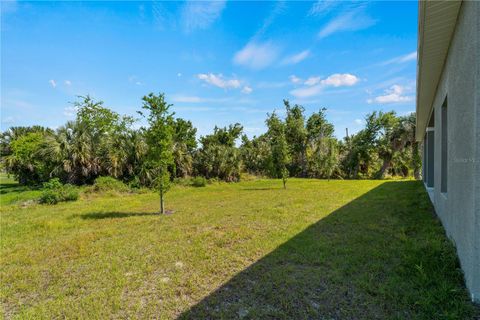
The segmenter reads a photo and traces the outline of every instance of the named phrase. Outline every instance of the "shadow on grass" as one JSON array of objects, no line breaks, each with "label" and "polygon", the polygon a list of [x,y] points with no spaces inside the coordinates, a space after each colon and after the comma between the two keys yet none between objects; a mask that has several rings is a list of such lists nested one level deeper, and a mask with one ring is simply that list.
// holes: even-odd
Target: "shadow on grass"
[{"label": "shadow on grass", "polygon": [[279,190],[284,188],[282,187],[260,187],[254,188],[256,187],[253,187],[249,188],[243,188],[240,190],[247,191],[260,191],[275,190]]},{"label": "shadow on grass", "polygon": [[17,183],[0,183],[0,194],[17,193],[25,192],[26,191],[39,190],[41,186],[23,186]]},{"label": "shadow on grass", "polygon": [[448,318],[461,319],[471,316],[474,310],[469,302],[453,246],[446,238],[440,223],[432,214],[432,209],[421,182],[406,181],[384,183],[318,221],[230,279],[215,291],[180,315],[179,319],[407,319],[417,318],[428,319]]},{"label": "shadow on grass", "polygon": [[81,219],[104,219],[121,218],[125,218],[139,216],[158,216],[159,214],[155,212],[156,213],[148,212],[120,212],[115,211],[111,212],[96,212],[79,215]]}]

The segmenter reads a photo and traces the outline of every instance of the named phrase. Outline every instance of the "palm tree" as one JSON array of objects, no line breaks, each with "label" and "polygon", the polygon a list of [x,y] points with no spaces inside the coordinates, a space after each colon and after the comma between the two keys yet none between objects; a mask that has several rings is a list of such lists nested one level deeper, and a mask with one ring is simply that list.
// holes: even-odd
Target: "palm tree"
[{"label": "palm tree", "polygon": [[47,139],[43,154],[50,159],[56,164],[52,173],[53,175],[62,177],[65,182],[79,184],[91,181],[101,172],[101,162],[95,151],[96,146],[92,144],[92,140],[88,130],[82,123],[71,121],[64,126],[59,128],[55,135]]}]

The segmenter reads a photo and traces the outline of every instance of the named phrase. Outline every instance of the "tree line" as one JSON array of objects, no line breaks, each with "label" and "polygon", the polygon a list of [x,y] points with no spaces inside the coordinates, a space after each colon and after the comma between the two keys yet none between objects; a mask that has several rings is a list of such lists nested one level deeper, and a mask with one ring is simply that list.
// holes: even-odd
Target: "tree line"
[{"label": "tree line", "polygon": [[338,140],[334,135],[334,127],[326,118],[326,109],[322,109],[307,116],[303,107],[284,100],[285,116],[281,117],[276,111],[266,116],[267,132],[249,139],[238,122],[222,128],[216,126],[212,133],[197,138],[197,131],[190,121],[180,118],[176,118],[163,94],[150,94],[142,98],[142,108],[138,115],[145,118],[148,125],[138,128],[134,127],[137,121],[134,117],[121,115],[88,96],[80,98],[74,105],[77,111],[76,118],[55,130],[40,126],[12,127],[1,133],[0,142],[1,162],[6,172],[13,175],[21,184],[34,185],[56,178],[65,183],[80,185],[92,183],[98,176],[110,176],[134,186],[159,187],[159,190],[168,190],[168,185],[176,178],[199,176],[231,182],[239,181],[243,173],[281,179],[285,187],[288,177],[340,179],[384,178],[388,176],[413,176],[418,178],[421,164],[417,143],[414,138],[415,126],[415,114],[400,117],[394,112],[373,112],[365,118],[365,127],[356,134]]}]

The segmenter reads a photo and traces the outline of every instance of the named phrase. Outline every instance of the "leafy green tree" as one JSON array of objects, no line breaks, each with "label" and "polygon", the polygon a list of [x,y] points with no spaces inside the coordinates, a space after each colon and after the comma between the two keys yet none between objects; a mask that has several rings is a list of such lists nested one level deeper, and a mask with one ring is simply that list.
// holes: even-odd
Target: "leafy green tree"
[{"label": "leafy green tree", "polygon": [[128,164],[126,161],[128,157],[127,141],[130,137],[131,131],[131,126],[135,121],[132,117],[122,116],[108,108],[104,107],[102,101],[96,101],[88,95],[84,97],[80,96],[81,100],[74,103],[74,106],[78,109],[77,113],[76,122],[86,130],[91,140],[90,144],[94,146],[93,155],[94,159],[98,161],[99,166],[98,170],[89,180],[94,179],[97,174],[104,175],[110,175],[116,178],[120,178],[124,176],[128,170]]},{"label": "leafy green tree", "polygon": [[308,118],[306,126],[307,134],[307,138],[309,142],[313,142],[320,139],[325,138],[329,138],[333,137],[334,132],[334,128],[333,124],[329,123],[326,117],[326,108],[322,108],[318,112],[314,113]]},{"label": "leafy green tree", "polygon": [[164,94],[155,95],[152,93],[143,97],[143,104],[142,108],[148,112],[146,115],[139,111],[140,114],[145,116],[150,126],[145,133],[146,141],[148,148],[146,155],[145,166],[154,178],[155,184],[159,191],[160,197],[160,213],[164,214],[164,196],[170,186],[170,176],[169,167],[174,166],[173,152],[173,136],[174,132],[173,121],[173,115],[169,110],[172,105],[166,102]]},{"label": "leafy green tree", "polygon": [[270,147],[267,135],[263,134],[258,137],[253,137],[251,140],[245,135],[242,136],[242,143],[240,147],[240,151],[244,170],[251,174],[264,175],[268,173],[268,162],[270,154]]},{"label": "leafy green tree", "polygon": [[11,143],[17,139],[29,133],[41,133],[46,135],[53,134],[53,130],[41,126],[35,125],[28,127],[17,126],[11,127],[5,131],[0,134],[0,156],[6,156],[11,154]]},{"label": "leafy green tree", "polygon": [[323,107],[318,113],[314,113],[308,118],[306,127],[307,133],[307,150],[308,172],[310,177],[325,178],[330,179],[333,174],[338,168],[338,145],[336,138],[333,136],[334,132],[334,126],[327,121],[325,111],[327,110]]},{"label": "leafy green tree", "polygon": [[365,119],[366,124],[364,129],[361,130],[356,134],[346,138],[344,146],[343,169],[348,178],[358,179],[361,175],[364,177],[368,177],[371,175],[372,165],[376,163],[378,159],[378,155],[376,151],[376,141],[379,128],[379,124],[377,120],[377,112],[372,113],[367,115]]},{"label": "leafy green tree", "polygon": [[274,111],[267,119],[266,122],[268,129],[267,135],[269,139],[271,151],[270,164],[270,171],[272,176],[276,178],[281,178],[283,183],[283,187],[286,188],[286,183],[289,176],[289,172],[287,167],[290,162],[290,157],[287,143],[286,134],[286,126],[276,114]]},{"label": "leafy green tree", "polygon": [[100,175],[111,175],[115,177],[122,176],[127,158],[123,150],[125,139],[121,139],[127,128],[134,121],[129,117],[121,117],[116,113],[105,107],[101,101],[96,102],[89,96],[84,97],[80,96],[80,100],[74,103],[77,113],[76,120],[68,122],[57,130],[56,135],[48,138],[43,151],[44,156],[56,164],[52,174],[61,178],[64,182],[77,184],[90,183]]},{"label": "leafy green tree", "polygon": [[74,106],[77,110],[76,118],[77,122],[83,123],[94,139],[101,139],[103,135],[108,134],[115,130],[115,127],[120,118],[119,114],[103,106],[103,101],[96,101],[88,95],[86,96],[79,96],[80,100],[73,103]]},{"label": "leafy green tree", "polygon": [[305,127],[305,120],[304,113],[305,109],[301,106],[296,104],[292,107],[288,100],[283,100],[286,109],[285,130],[286,141],[288,146],[291,162],[289,165],[289,171],[292,175],[297,176],[305,177],[307,173],[307,160],[306,153],[307,131]]},{"label": "leafy green tree", "polygon": [[12,173],[19,182],[21,184],[37,184],[48,180],[51,169],[51,164],[45,161],[41,156],[41,152],[45,139],[46,133],[38,132],[30,132],[20,136],[11,142],[10,147],[10,153],[6,158],[6,166],[7,172]]},{"label": "leafy green tree", "polygon": [[241,161],[240,153],[235,144],[243,131],[243,127],[237,123],[228,127],[221,128],[215,127],[213,134],[207,135],[200,138],[201,147],[195,155],[195,165],[197,173],[208,178],[218,178],[228,182],[240,181]]},{"label": "leafy green tree", "polygon": [[418,149],[418,144],[415,140],[415,115],[410,115],[398,117],[394,111],[384,113],[380,112],[377,119],[379,127],[379,131],[377,139],[377,147],[379,156],[382,161],[382,165],[376,175],[377,178],[384,178],[387,171],[391,168],[400,167],[400,174],[404,176],[408,175],[409,167],[411,167],[416,178],[418,178],[421,165]]},{"label": "leafy green tree", "polygon": [[379,112],[375,120],[378,124],[378,129],[376,141],[376,147],[378,155],[382,162],[382,164],[379,170],[376,174],[376,178],[384,178],[386,171],[391,167],[393,158],[397,152],[403,148],[404,144],[404,140],[403,138],[404,132],[401,121],[396,115],[394,111],[385,113]]}]

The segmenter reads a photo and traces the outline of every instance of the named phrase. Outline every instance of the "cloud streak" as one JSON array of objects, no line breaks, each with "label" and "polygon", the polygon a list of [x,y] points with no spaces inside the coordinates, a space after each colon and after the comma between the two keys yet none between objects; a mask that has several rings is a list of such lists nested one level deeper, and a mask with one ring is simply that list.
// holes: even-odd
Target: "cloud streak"
[{"label": "cloud streak", "polygon": [[210,1],[206,2],[200,1],[188,1],[184,6],[182,12],[182,19],[183,23],[184,31],[188,33],[193,31],[197,29],[206,29],[216,21],[220,16],[226,5],[226,1]]},{"label": "cloud streak", "polygon": [[313,4],[308,14],[308,15],[312,16],[316,16],[320,17],[325,15],[333,9],[340,5],[342,1],[324,0],[319,0]]},{"label": "cloud streak", "polygon": [[246,66],[252,69],[262,69],[270,65],[275,61],[279,54],[279,50],[277,46],[270,42],[259,43],[255,42],[249,42],[246,46],[239,51],[234,55],[233,62],[238,65]]},{"label": "cloud streak", "polygon": [[396,64],[407,63],[405,62],[413,61],[417,59],[417,51],[416,51],[400,56],[394,58],[381,63],[379,64],[383,66],[385,65]]},{"label": "cloud streak", "polygon": [[344,13],[340,14],[331,20],[319,31],[318,36],[321,40],[325,38],[339,32],[354,31],[362,30],[374,25],[376,21],[367,15],[366,15],[359,10],[354,10]]},{"label": "cloud streak", "polygon": [[287,65],[297,64],[302,61],[306,59],[310,56],[311,53],[310,50],[305,50],[296,54],[286,57],[282,62],[282,64]]}]

